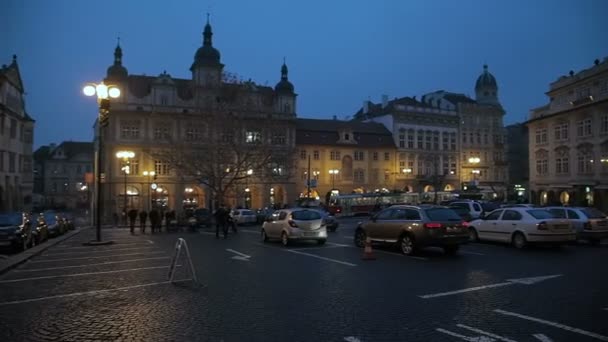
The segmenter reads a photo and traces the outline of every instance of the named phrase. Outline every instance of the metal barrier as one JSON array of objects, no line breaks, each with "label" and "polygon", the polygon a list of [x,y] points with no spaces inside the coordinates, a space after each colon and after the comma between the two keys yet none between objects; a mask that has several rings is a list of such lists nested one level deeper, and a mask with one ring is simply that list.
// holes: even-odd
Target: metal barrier
[{"label": "metal barrier", "polygon": [[190,269],[192,279],[195,284],[198,284],[198,281],[193,264],[186,241],[182,238],[178,238],[178,239],[175,245],[175,251],[172,258],[171,263],[169,267],[168,280],[171,282],[173,282],[175,272],[175,268],[181,254],[182,247],[184,248]]}]

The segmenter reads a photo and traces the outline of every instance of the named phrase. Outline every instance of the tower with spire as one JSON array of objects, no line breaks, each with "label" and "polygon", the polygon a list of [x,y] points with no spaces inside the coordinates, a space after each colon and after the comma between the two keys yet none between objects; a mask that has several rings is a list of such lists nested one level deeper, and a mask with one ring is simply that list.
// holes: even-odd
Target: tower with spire
[{"label": "tower with spire", "polygon": [[497,83],[495,78],[488,70],[488,65],[484,64],[482,73],[477,79],[475,87],[476,97],[476,101],[480,104],[491,105],[501,107],[501,105],[498,99],[498,88]]},{"label": "tower with spire", "polygon": [[276,96],[275,109],[277,112],[282,113],[295,114],[296,99],[296,95],[294,92],[294,87],[292,83],[288,80],[288,68],[284,58],[283,64],[281,68],[281,80],[276,84],[275,89]]},{"label": "tower with spire", "polygon": [[118,38],[117,45],[114,52],[114,62],[107,70],[106,80],[114,82],[122,82],[126,80],[128,76],[128,72],[126,68],[122,64],[122,50],[120,46],[120,38]]},{"label": "tower with spire", "polygon": [[211,87],[216,87],[221,85],[222,77],[221,77],[224,65],[220,61],[220,53],[212,44],[212,38],[213,32],[209,20],[209,14],[207,14],[207,22],[204,28],[203,35],[203,45],[196,51],[193,64],[191,65],[192,79],[196,86]]}]

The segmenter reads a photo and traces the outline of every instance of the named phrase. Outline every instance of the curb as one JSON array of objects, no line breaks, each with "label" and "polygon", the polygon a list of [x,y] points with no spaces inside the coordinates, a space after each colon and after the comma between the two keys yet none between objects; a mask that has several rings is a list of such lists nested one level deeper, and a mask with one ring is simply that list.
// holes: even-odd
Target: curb
[{"label": "curb", "polygon": [[88,228],[88,227],[84,228],[76,229],[75,230],[61,236],[48,240],[42,244],[29,249],[9,257],[9,258],[0,261],[0,275],[1,275],[23,263],[31,258],[40,254],[49,248],[54,246],[78,234]]}]

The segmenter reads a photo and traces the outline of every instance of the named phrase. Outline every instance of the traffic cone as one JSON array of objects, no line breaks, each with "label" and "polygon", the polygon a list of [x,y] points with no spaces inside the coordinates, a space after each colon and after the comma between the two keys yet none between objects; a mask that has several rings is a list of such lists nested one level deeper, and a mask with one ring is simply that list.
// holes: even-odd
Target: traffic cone
[{"label": "traffic cone", "polygon": [[362,259],[363,260],[374,260],[376,259],[373,253],[371,239],[368,237],[367,237],[365,242],[364,253]]}]

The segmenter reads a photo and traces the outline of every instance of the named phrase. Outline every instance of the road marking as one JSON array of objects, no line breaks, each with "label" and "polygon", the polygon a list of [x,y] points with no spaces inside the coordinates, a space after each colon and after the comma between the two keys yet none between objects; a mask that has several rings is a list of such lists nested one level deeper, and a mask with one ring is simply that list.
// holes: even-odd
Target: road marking
[{"label": "road marking", "polygon": [[480,256],[484,256],[485,254],[475,252],[465,251],[461,251],[458,253],[465,254],[476,255]]},{"label": "road marking", "polygon": [[171,257],[154,257],[152,258],[145,258],[135,259],[116,261],[105,262],[93,264],[77,265],[65,266],[45,268],[31,269],[18,269],[12,272],[31,272],[42,271],[62,269],[75,268],[81,267],[96,266],[115,264],[140,261],[157,260],[164,259],[168,259]]},{"label": "road marking", "polygon": [[135,250],[148,249],[157,247],[148,246],[146,247],[137,247],[129,248],[109,249],[97,250],[93,251],[71,252],[49,253],[45,253],[41,255],[43,256],[54,256],[61,255],[82,254],[94,253],[103,252],[118,251]]},{"label": "road marking", "polygon": [[399,253],[386,251],[375,249],[374,252],[380,253],[397,256],[420,260],[428,261],[429,259],[424,257],[412,256],[402,255],[404,254]]},{"label": "road marking", "polygon": [[328,242],[326,243],[329,245],[341,247],[352,247],[349,245],[336,243]]},{"label": "road marking", "polygon": [[507,286],[516,284],[520,284],[531,285],[539,282],[545,280],[562,276],[561,275],[555,275],[535,277],[524,278],[514,279],[508,279],[507,282],[500,283],[480,286],[452,291],[445,292],[425,295],[419,296],[421,298],[426,299],[445,296],[457,294],[491,288]]},{"label": "road marking", "polygon": [[149,240],[145,240],[150,244],[154,244],[154,241],[147,239]]},{"label": "road marking", "polygon": [[237,256],[233,256],[232,259],[234,259],[244,261],[250,261],[251,256],[247,255],[232,249],[226,249],[226,251],[231,252],[237,254]]},{"label": "road marking", "polygon": [[531,321],[551,326],[583,335],[598,339],[602,341],[608,341],[608,337],[584,330],[577,328],[572,327],[558,323],[546,320],[525,315],[507,311],[498,309],[492,311],[505,315],[512,316]]},{"label": "road marking", "polygon": [[491,333],[472,327],[462,324],[457,324],[458,327],[465,329],[484,335],[486,335],[495,339],[507,342],[517,342],[508,338],[504,337]]},{"label": "road marking", "polygon": [[257,231],[244,229],[240,229],[239,232],[243,232],[253,234],[261,234],[261,231]]},{"label": "road marking", "polygon": [[361,340],[353,336],[347,336],[349,337],[344,337],[344,341],[351,342],[362,342]]},{"label": "road marking", "polygon": [[453,336],[453,337],[457,337],[465,341],[474,342],[491,342],[495,341],[495,339],[488,337],[484,336],[474,337],[470,337],[459,334],[445,329],[440,328],[436,328],[436,331],[442,332],[442,333]]},{"label": "road marking", "polygon": [[285,250],[285,251],[297,254],[308,256],[319,259],[337,263],[349,266],[358,266],[355,264],[351,263],[334,259],[324,257],[312,254],[289,249],[290,250]]},{"label": "road marking", "polygon": [[553,340],[545,335],[543,334],[533,334],[534,337],[539,340],[543,342],[553,342]]},{"label": "road marking", "polygon": [[169,284],[173,283],[180,282],[192,281],[192,279],[184,279],[180,280],[168,281],[161,282],[149,283],[111,289],[97,290],[83,292],[79,292],[59,295],[50,296],[34,298],[30,299],[20,300],[5,302],[0,303],[0,306],[5,306],[9,305],[26,303],[54,299],[72,297],[87,295],[90,295],[115,291],[123,291],[132,289],[152,286]]},{"label": "road marking", "polygon": [[199,234],[210,235],[216,235],[215,233],[203,231],[199,231]]},{"label": "road marking", "polygon": [[[104,247],[98,248],[87,246],[82,246],[68,247],[58,246],[61,250],[82,249],[87,249],[90,251],[104,250]],[[111,246],[117,247],[138,245],[141,246],[146,246],[150,243],[144,243],[146,244],[139,242],[135,243],[122,243],[112,244]]]},{"label": "road marking", "polygon": [[30,261],[27,263],[43,263],[59,261],[80,260],[92,259],[105,258],[114,257],[125,256],[142,255],[157,254],[161,254],[166,253],[163,251],[156,251],[152,252],[146,252],[134,253],[122,254],[114,255],[100,256],[82,257],[70,258],[50,259],[38,260]]},{"label": "road marking", "polygon": [[303,250],[310,250],[327,249],[336,248],[340,248],[343,246],[320,246],[316,247],[301,247],[291,249],[296,251]]},{"label": "road marking", "polygon": [[[127,272],[143,270],[168,268],[168,266],[156,266],[154,267],[149,267],[137,268],[118,270],[107,271],[93,272],[80,273],[70,274],[57,275],[36,277],[24,278],[5,280],[0,281],[0,284],[5,283],[12,283],[26,281],[38,280],[59,278],[66,277],[72,277],[92,275],[116,273]],[[180,265],[176,265],[179,267]]]}]

